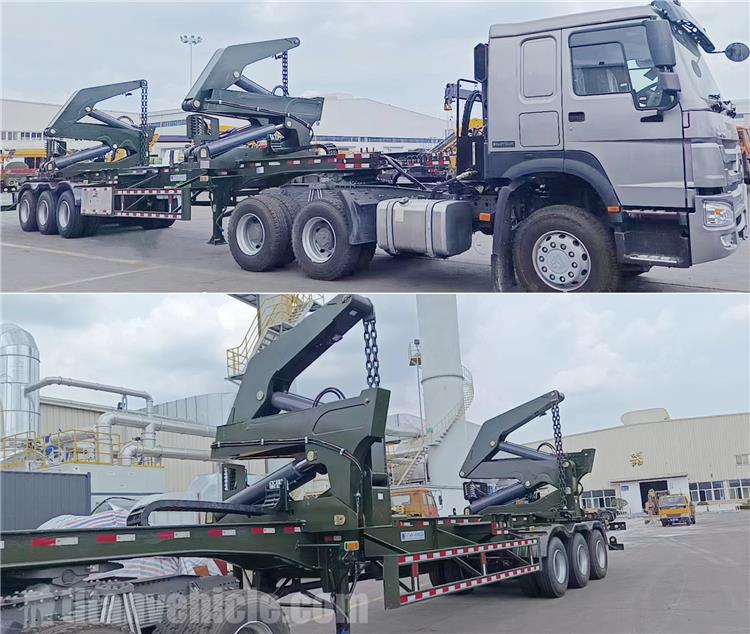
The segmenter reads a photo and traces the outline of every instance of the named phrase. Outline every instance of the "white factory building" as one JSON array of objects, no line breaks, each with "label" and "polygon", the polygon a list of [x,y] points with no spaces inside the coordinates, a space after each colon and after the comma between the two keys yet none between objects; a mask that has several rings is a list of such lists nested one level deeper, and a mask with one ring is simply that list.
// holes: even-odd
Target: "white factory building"
[{"label": "white factory building", "polygon": [[[588,448],[596,449],[593,471],[582,479],[584,505],[589,508],[615,505],[615,498],[628,502],[625,510],[631,513],[642,513],[648,490],[688,493],[695,503],[703,502],[712,507],[731,508],[743,500],[750,500],[750,413],[740,413],[673,419],[665,409],[658,408],[625,413],[619,425],[588,432],[563,436],[564,451],[573,452]],[[541,441],[527,444],[535,448]]]},{"label": "white factory building", "polygon": [[[430,148],[450,134],[451,123],[446,119],[427,115],[375,100],[338,93],[326,96],[322,119],[314,128],[314,141],[334,144],[343,149],[396,152]],[[43,132],[62,105],[10,99],[1,99],[0,104],[0,148],[6,155],[9,150],[41,150],[45,146]],[[183,148],[186,144],[186,113],[179,109],[150,112],[149,122],[157,126],[158,141],[151,152],[161,158],[166,148]],[[137,124],[140,116],[134,112],[108,111],[103,103],[101,109],[116,117],[127,117]],[[69,141],[69,148],[76,149],[89,146],[91,142]],[[221,124],[231,126],[242,125],[241,120],[221,118]]]}]

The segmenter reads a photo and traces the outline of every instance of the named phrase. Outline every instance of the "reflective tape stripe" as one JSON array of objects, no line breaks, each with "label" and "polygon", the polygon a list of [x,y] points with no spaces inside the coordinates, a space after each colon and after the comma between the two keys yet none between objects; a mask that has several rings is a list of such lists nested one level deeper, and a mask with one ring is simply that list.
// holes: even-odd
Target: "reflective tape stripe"
[{"label": "reflective tape stripe", "polygon": [[96,543],[109,543],[128,542],[132,542],[136,540],[135,534],[105,534],[101,535],[96,535]]},{"label": "reflective tape stripe", "polygon": [[236,529],[208,529],[208,536],[213,537],[217,537],[236,536]]},{"label": "reflective tape stripe", "polygon": [[161,540],[179,539],[186,538],[190,538],[190,531],[173,531],[171,532],[163,532],[158,534],[158,538]]},{"label": "reflective tape stripe", "polygon": [[275,534],[276,530],[274,527],[251,527],[251,534],[257,535],[268,534]]},{"label": "reflective tape stripe", "polygon": [[283,528],[283,532],[288,534],[301,532],[301,527],[297,526],[287,526]]},{"label": "reflective tape stripe", "polygon": [[404,595],[399,598],[401,604],[405,604],[420,601],[434,597],[488,584],[514,577],[534,572],[541,568],[536,564],[516,569],[467,580],[459,583],[445,585],[419,592]]},{"label": "reflective tape stripe", "polygon": [[499,550],[532,545],[536,544],[536,539],[523,539],[521,540],[515,540],[464,547],[433,551],[400,556],[398,560],[398,564],[409,564],[409,563],[436,559],[477,554]]},{"label": "reflective tape stripe", "polygon": [[32,547],[52,547],[61,546],[78,545],[78,537],[48,537],[43,538],[34,538],[31,543]]}]

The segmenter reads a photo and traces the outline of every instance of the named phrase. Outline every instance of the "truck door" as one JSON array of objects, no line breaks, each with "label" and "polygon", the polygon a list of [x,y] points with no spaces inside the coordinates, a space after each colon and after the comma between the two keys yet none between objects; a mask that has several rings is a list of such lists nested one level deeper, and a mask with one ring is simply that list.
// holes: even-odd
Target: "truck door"
[{"label": "truck door", "polygon": [[592,155],[603,168],[623,206],[650,208],[682,208],[686,205],[685,178],[683,165],[682,116],[679,105],[661,113],[652,108],[657,105],[672,105],[673,96],[663,94],[658,86],[644,27],[640,22],[606,27],[563,29],[562,80],[565,159],[590,161]]}]

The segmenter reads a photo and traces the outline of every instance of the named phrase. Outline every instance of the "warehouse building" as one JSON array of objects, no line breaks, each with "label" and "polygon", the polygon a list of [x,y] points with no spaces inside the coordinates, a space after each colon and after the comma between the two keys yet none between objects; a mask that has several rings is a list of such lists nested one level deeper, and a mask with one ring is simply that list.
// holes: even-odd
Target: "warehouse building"
[{"label": "warehouse building", "polygon": [[[583,478],[583,505],[588,508],[615,506],[618,498],[627,503],[625,510],[631,513],[642,513],[649,489],[689,494],[694,503],[704,502],[711,506],[732,507],[750,498],[750,413],[743,413],[672,419],[664,408],[628,412],[623,415],[619,426],[565,436],[563,440],[564,451],[571,452],[593,447],[596,451],[593,472]],[[537,442],[527,444],[531,447],[539,446]]]}]

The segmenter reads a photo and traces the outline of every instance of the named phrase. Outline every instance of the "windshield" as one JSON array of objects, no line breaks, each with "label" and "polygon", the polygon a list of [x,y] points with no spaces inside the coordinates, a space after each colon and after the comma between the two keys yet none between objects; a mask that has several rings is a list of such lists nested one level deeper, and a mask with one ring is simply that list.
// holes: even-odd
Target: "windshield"
[{"label": "windshield", "polygon": [[[673,32],[676,43],[676,51],[679,68],[681,69],[680,76],[683,81],[689,82],[693,90],[689,91],[705,100],[707,105],[715,104],[715,99],[710,98],[710,95],[719,95],[719,89],[698,43],[679,26],[673,25]],[[683,86],[683,94],[686,93],[686,86]]]},{"label": "windshield", "polygon": [[679,508],[687,506],[685,500],[683,496],[674,495],[672,496],[664,496],[659,499],[659,508]]}]

